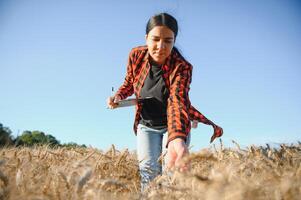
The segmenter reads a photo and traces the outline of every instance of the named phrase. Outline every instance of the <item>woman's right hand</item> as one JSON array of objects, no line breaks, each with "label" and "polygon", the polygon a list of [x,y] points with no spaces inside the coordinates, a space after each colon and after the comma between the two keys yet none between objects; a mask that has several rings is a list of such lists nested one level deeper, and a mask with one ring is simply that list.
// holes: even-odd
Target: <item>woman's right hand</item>
[{"label": "woman's right hand", "polygon": [[107,104],[108,108],[112,109],[116,108],[118,104],[117,102],[121,100],[120,96],[118,95],[114,95],[116,96],[112,96],[108,97],[107,102]]},{"label": "woman's right hand", "polygon": [[185,156],[189,154],[189,151],[185,142],[182,138],[177,138],[169,142],[168,146],[167,155],[167,168],[171,170],[174,169],[178,169],[182,172],[188,171],[189,167],[189,163],[185,163],[183,159]]}]

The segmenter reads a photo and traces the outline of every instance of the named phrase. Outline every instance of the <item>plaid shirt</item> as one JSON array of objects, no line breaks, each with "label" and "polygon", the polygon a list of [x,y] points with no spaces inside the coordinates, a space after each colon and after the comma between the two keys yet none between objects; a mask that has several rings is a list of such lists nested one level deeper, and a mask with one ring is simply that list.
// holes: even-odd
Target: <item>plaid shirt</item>
[{"label": "plaid shirt", "polygon": [[[222,129],[217,129],[217,126],[213,122],[209,120],[191,105],[188,94],[190,87],[192,72],[192,65],[189,63],[180,55],[176,51],[172,50],[171,54],[162,66],[163,76],[166,86],[169,92],[169,96],[167,104],[168,140],[167,144],[175,138],[182,138],[185,140],[191,128],[191,124],[190,121],[195,120],[214,127],[214,136],[219,138],[222,134]],[[131,50],[128,60],[126,76],[123,84],[116,93],[122,100],[135,93],[136,98],[139,98],[141,89],[149,71],[150,70],[149,57],[147,46],[139,46]],[[137,133],[137,127],[140,119],[140,115],[142,108],[142,104],[136,105],[136,110],[134,126],[134,132]]]}]

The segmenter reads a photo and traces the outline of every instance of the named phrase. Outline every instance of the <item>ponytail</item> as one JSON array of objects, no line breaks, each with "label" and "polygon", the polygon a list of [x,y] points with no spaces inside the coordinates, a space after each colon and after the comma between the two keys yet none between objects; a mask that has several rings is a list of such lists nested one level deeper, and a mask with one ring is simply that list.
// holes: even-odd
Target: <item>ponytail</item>
[{"label": "ponytail", "polygon": [[180,52],[177,47],[174,46],[173,49],[177,55],[178,54],[181,58],[181,59],[185,60],[185,59]]}]

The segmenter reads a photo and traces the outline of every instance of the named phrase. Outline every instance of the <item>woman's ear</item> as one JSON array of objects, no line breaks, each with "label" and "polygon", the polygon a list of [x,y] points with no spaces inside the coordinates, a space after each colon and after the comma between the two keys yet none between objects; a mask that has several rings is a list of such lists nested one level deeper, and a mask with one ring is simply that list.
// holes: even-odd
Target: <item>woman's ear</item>
[{"label": "woman's ear", "polygon": [[148,36],[146,33],[145,37],[145,41],[147,45],[147,40]]}]

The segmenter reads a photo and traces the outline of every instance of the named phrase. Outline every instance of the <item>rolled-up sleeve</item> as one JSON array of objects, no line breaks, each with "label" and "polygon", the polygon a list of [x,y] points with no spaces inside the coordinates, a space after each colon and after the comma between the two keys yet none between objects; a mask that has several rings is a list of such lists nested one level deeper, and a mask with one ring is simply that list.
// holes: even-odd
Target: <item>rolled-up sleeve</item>
[{"label": "rolled-up sleeve", "polygon": [[132,49],[131,51],[128,58],[127,66],[127,70],[124,82],[123,83],[118,90],[116,94],[118,95],[123,99],[127,98],[127,97],[132,95],[134,92],[133,82],[134,78],[133,73],[133,61],[135,52]]},{"label": "rolled-up sleeve", "polygon": [[181,64],[177,69],[175,74],[170,82],[171,82],[170,87],[170,94],[168,100],[168,106],[167,110],[168,120],[168,138],[167,147],[169,142],[177,138],[181,138],[185,140],[191,128],[189,114],[189,104],[190,106],[188,94],[190,87],[192,72],[192,65],[187,65]]}]

